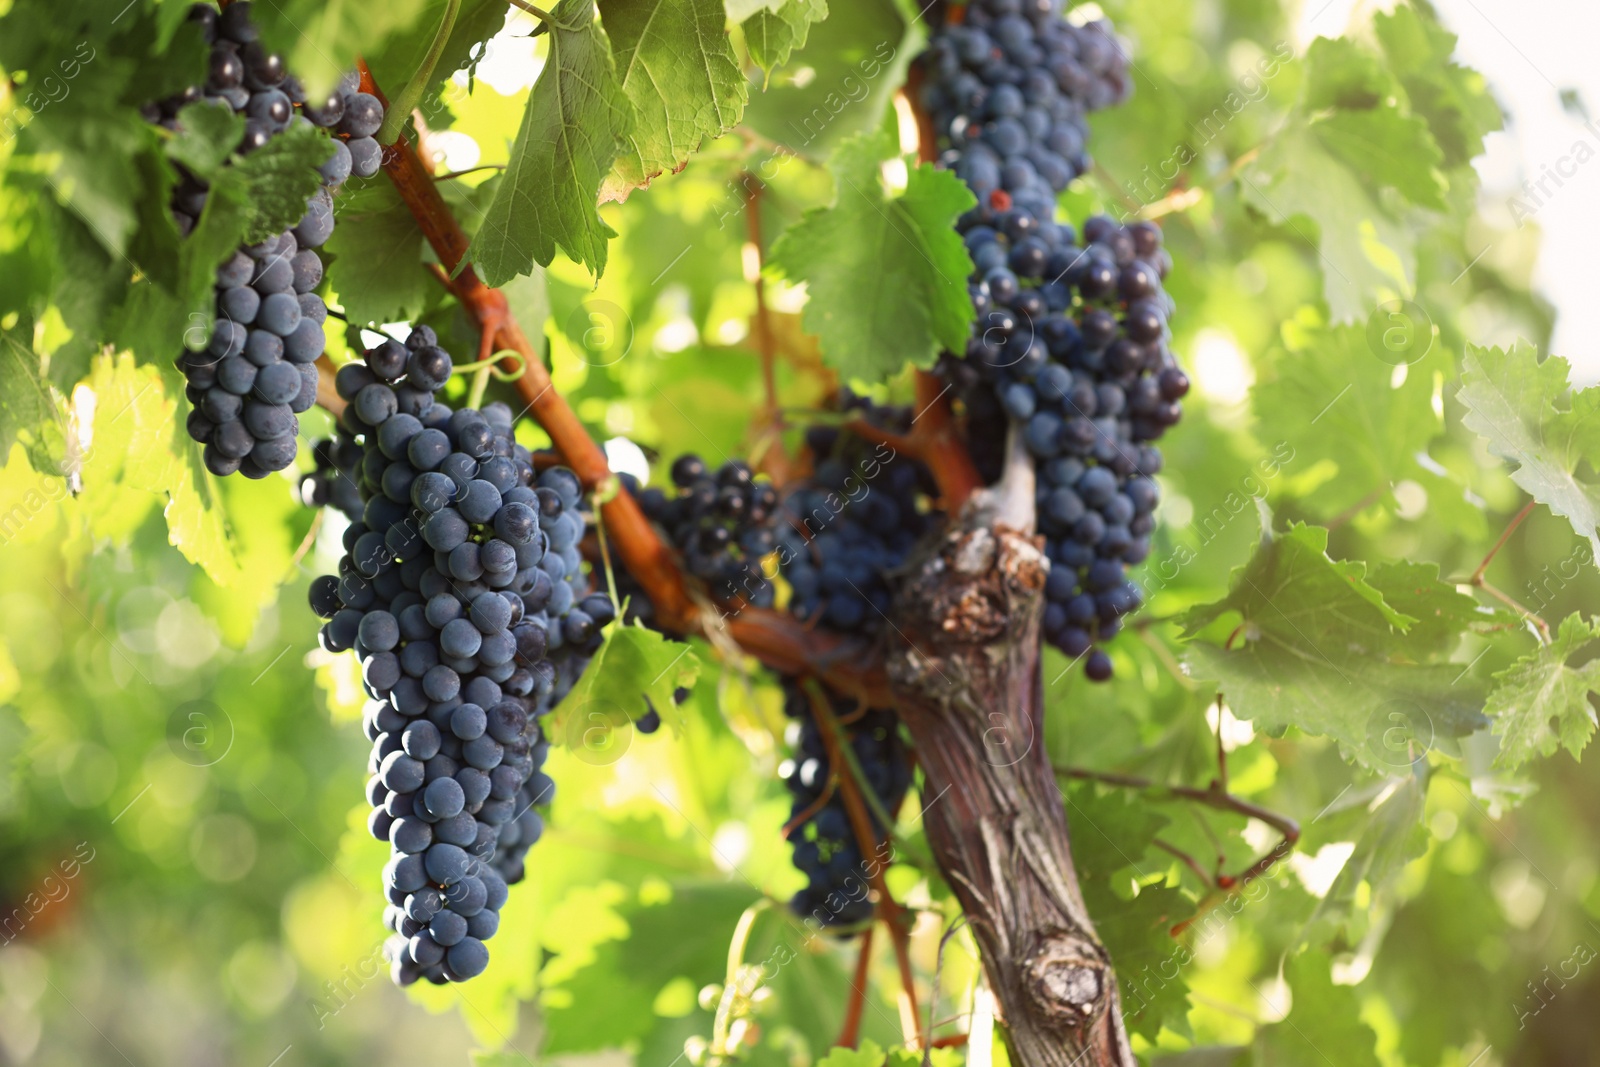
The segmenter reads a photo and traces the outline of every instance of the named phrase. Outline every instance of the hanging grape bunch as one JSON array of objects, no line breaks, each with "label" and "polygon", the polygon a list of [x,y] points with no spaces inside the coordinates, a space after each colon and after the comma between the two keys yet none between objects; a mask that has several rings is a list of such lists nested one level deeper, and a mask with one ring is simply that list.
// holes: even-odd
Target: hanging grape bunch
[{"label": "hanging grape bunch", "polygon": [[[358,445],[360,458],[350,471],[365,505],[345,533],[339,572],[313,582],[311,606],[325,620],[320,641],[330,652],[356,651],[369,698],[363,724],[374,746],[369,767],[370,830],[393,849],[385,870],[386,922],[396,934],[385,947],[396,982],[463,980],[482,972],[509,882],[521,876],[521,856],[543,828],[534,806],[550,802],[554,784],[539,770],[549,749],[537,721],[557,678],[549,658],[551,606],[566,583],[541,565],[561,556],[548,530],[561,528],[559,511],[544,523],[530,453],[512,439],[512,413],[503,403],[453,411],[433,395],[450,377],[453,362],[427,327],[417,327],[404,345],[391,339],[338,370],[337,387],[349,403],[341,417],[340,441]],[[519,849],[515,865],[495,861],[502,840]],[[568,472],[546,471],[543,479],[577,484]]]},{"label": "hanging grape bunch", "polygon": [[[246,119],[237,154],[257,152],[296,123],[332,131],[331,154],[319,169],[324,187],[308,201],[305,215],[295,227],[235,252],[216,271],[215,324],[204,350],[185,352],[179,359],[192,409],[186,426],[191,437],[202,446],[206,469],[219,476],[237,472],[256,479],[288,466],[295,456],[298,416],[316,403],[317,375],[313,363],[323,350],[327,307],[315,291],[323,277],[323,263],[316,251],[331,235],[334,223],[333,193],[352,173],[368,178],[378,171],[382,152],[374,138],[385,115],[378,98],[359,91],[355,75],[348,76],[327,100],[310,101],[279,57],[261,46],[248,0],[240,0],[221,11],[202,3],[190,8],[188,18],[200,24],[211,47],[208,80],[145,109],[146,119],[175,130],[182,107],[203,101],[221,103]],[[180,233],[187,236],[204,210],[208,184],[179,164],[180,182],[172,194],[171,209]]]},{"label": "hanging grape bunch", "polygon": [[776,489],[767,481],[754,476],[747,462],[730,459],[713,474],[699,456],[688,454],[676,458],[670,472],[677,494],[669,498],[663,490],[650,488],[637,494],[647,517],[666,532],[681,555],[689,573],[703,581],[714,598],[726,602],[741,597],[756,607],[771,607],[775,592],[760,562],[777,547],[773,529],[778,499]]},{"label": "hanging grape bunch", "polygon": [[[832,768],[823,736],[806,693],[793,679],[784,678],[785,712],[791,720],[785,733],[792,755],[778,770],[793,799],[786,834],[792,846],[794,866],[807,876],[808,884],[791,898],[790,909],[800,919],[810,918],[825,927],[857,925],[872,918],[874,908],[866,893],[869,863],[883,864],[883,857],[865,857],[852,827],[839,789],[830,783],[831,773],[851,774],[849,767]],[[829,693],[834,719],[850,721],[845,737],[878,804],[891,818],[898,810],[913,780],[909,756],[893,711],[876,709],[857,714],[853,701]],[[869,806],[869,819],[876,839],[885,840],[889,830]]]},{"label": "hanging grape bunch", "polygon": [[[923,465],[840,428],[819,425],[808,428],[806,439],[813,466],[813,477],[786,499],[781,530],[783,575],[793,588],[790,611],[803,621],[870,637],[882,632],[887,622],[892,595],[889,573],[902,564],[930,523],[918,504],[918,495],[934,488]],[[887,429],[905,430],[911,418],[910,409],[878,407],[845,392],[839,406]]]},{"label": "hanging grape bunch", "polygon": [[1070,26],[1050,3],[1024,5],[1017,0],[974,0],[961,22],[936,31],[921,61],[927,76],[922,95],[944,149],[938,162],[965,180],[980,202],[957,223],[976,268],[968,285],[978,320],[965,352],[940,363],[965,403],[975,461],[989,478],[997,477],[1005,425],[1015,427],[1037,468],[1037,518],[1052,567],[1047,583],[1044,638],[1073,659],[1086,657],[1085,673],[1094,681],[1110,678],[1112,662],[1094,643],[1111,639],[1143,598],[1125,570],[1148,557],[1162,456],[1153,443],[1178,420],[1189,382],[1170,352],[1167,321],[1174,308],[1161,283],[1171,264],[1158,228],[1146,221],[1123,226],[1104,216],[1086,220],[1081,236],[1055,218],[1055,195],[1090,164],[1083,148],[1084,112],[1124,100],[1129,86],[1126,62],[1105,23]]}]

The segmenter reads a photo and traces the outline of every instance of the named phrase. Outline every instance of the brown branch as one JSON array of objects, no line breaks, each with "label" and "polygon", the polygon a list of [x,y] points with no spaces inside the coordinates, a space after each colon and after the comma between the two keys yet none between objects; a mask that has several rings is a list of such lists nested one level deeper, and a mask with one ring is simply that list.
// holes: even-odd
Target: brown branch
[{"label": "brown branch", "polygon": [[876,859],[880,844],[858,784],[850,773],[842,749],[847,742],[841,737],[827,695],[815,680],[807,680],[805,687],[834,775],[838,778],[841,797],[871,884],[878,897],[878,914],[887,928],[894,948],[902,986],[900,1000],[902,1020],[908,1045],[919,1048],[926,1038],[920,1032],[920,1020],[916,1005],[915,983],[909,955],[909,940],[904,911],[892,897],[884,877],[885,864],[879,864]]},{"label": "brown branch", "polygon": [[855,1049],[859,1042],[859,1031],[864,1009],[869,979],[870,958],[873,943],[874,929],[870,924],[861,936],[858,958],[851,983],[851,992],[846,1004],[845,1018],[835,1045]]},{"label": "brown branch", "polygon": [[341,417],[347,405],[346,401],[338,395],[335,385],[335,374],[336,370],[327,356],[323,353],[315,362],[318,374],[317,396],[316,405],[326,410],[336,419]]},{"label": "brown branch", "polygon": [[768,304],[764,277],[765,251],[761,215],[763,197],[766,187],[759,177],[746,171],[740,185],[748,191],[744,210],[748,240],[756,255],[755,270],[749,280],[753,288],[756,305],[754,328],[754,338],[762,367],[765,407],[758,422],[751,461],[759,460],[760,468],[780,484],[787,482],[790,476],[789,459],[783,443],[784,420],[776,379],[777,341]]},{"label": "brown branch", "polygon": [[1486,571],[1508,540],[1537,506],[1537,500],[1530,500],[1510,521],[1500,537],[1465,583],[1482,590],[1487,594],[1505,604],[1525,620],[1533,623],[1538,630],[1543,643],[1547,645],[1551,642],[1551,631],[1548,622],[1539,615],[1493,585],[1486,580]]},{"label": "brown branch", "polygon": [[[1221,782],[1215,780],[1206,788],[1164,785],[1140,776],[1056,765],[1055,772],[1063,777],[1094,781],[1121,787],[1166,794],[1171,797],[1197,802],[1206,806],[1256,819],[1270,826],[1283,836],[1280,842],[1238,875],[1217,875],[1214,885],[1219,892],[1210,894],[1200,903],[1195,915],[1175,925],[1170,932],[1176,937],[1230,893],[1238,892],[1292,852],[1298,842],[1301,832],[1298,822],[1290,817],[1241,799],[1226,791]],[[1213,884],[1193,860],[1158,840],[1156,845],[1186,860],[1208,886]]]},{"label": "brown branch", "polygon": [[1515,531],[1537,506],[1537,501],[1531,499],[1508,524],[1500,537],[1473,573],[1471,583],[1475,585],[1482,585],[1487,570],[1493,560]]}]

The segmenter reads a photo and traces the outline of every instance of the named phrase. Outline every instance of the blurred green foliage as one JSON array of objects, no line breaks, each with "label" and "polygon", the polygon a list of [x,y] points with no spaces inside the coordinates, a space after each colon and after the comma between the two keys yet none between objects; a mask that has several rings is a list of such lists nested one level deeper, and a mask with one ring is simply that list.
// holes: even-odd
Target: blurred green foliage
[{"label": "blurred green foliage", "polygon": [[[1527,755],[1584,747],[1594,723],[1588,622],[1600,590],[1583,512],[1599,462],[1586,394],[1539,396],[1497,418],[1483,393],[1528,341],[1517,380],[1536,380],[1553,313],[1529,288],[1535,231],[1489,232],[1470,162],[1500,119],[1482,78],[1450,62],[1453,41],[1421,0],[1343,30],[1271,0],[1105,0],[1134,60],[1134,99],[1092,119],[1097,168],[1062,197],[1066,213],[1159,216],[1173,255],[1174,343],[1198,386],[1166,446],[1161,524],[1143,576],[1151,603],[1112,647],[1118,681],[1096,687],[1047,651],[1045,749],[1058,766],[1205,788],[1224,748],[1232,793],[1299,821],[1298,849],[1239,894],[1223,894],[1199,878],[1242,871],[1278,841],[1268,825],[1150,790],[1062,779],[1084,889],[1119,968],[1140,1055],[1160,1063],[1476,1065],[1586,1062],[1597,1042],[1600,781],[1564,752],[1514,768]],[[215,483],[191,459],[170,359],[187,310],[177,291],[125,270],[161,153],[134,106],[188,79],[198,59],[176,3],[0,3],[0,124],[0,444],[10,450],[0,487],[0,1063],[466,1063],[508,1064],[586,1053],[668,1067],[694,1042],[737,1046],[752,1064],[820,1062],[844,1019],[854,947],[808,934],[778,906],[801,882],[787,861],[781,698],[770,676],[695,645],[702,676],[675,732],[619,736],[607,761],[561,747],[548,768],[560,785],[547,833],[507,908],[489,973],[462,988],[397,993],[382,972],[378,845],[365,834],[359,688],[351,661],[317,651],[305,582],[335,565],[339,530],[297,506],[291,478]],[[909,5],[880,0],[778,3],[730,3],[736,59],[751,28],[762,31],[771,77],[751,65],[745,119],[671,175],[584,220],[583,240],[616,230],[602,277],[560,255],[506,287],[525,328],[546,334],[554,378],[599,440],[625,435],[656,461],[690,449],[718,458],[773,449],[752,326],[759,255],[811,212],[836,212],[830,153],[896,127],[892,95],[922,37]],[[457,353],[477,349],[465,316],[422,271],[424,243],[381,179],[347,191],[329,284],[354,322],[428,321]],[[443,188],[471,232],[519,178],[509,171],[530,84],[504,96],[475,66],[476,79],[439,80],[425,107],[440,150],[477,152]],[[284,0],[266,28],[309,78],[327,80],[361,51],[383,72],[405,72],[442,4],[332,5]],[[979,973],[969,933],[940,939],[958,911],[937,873],[903,862],[889,884],[919,915],[912,944],[923,1003],[941,1034],[965,1030]],[[878,366],[802,332],[803,291],[769,265],[765,279],[790,442],[837,372]],[[862,1028],[879,1050],[902,1045],[895,967],[879,938]],[[1273,658],[1261,637],[1328,645],[1349,689]],[[1553,458],[1491,438],[1524,419],[1573,430]],[[735,1034],[715,1012],[742,960],[763,979]],[[489,4],[471,4],[447,55],[459,66],[500,23]],[[28,86],[83,45],[70,94],[42,108]],[[1309,590],[1285,614],[1244,579],[1290,573]],[[1541,500],[1483,574],[1519,610],[1469,581],[1527,498]],[[1429,316],[1399,349],[1382,342],[1399,298]],[[519,14],[492,47],[546,55]],[[882,399],[909,396],[906,375],[850,382]],[[1543,651],[1524,610],[1560,627],[1559,653]],[[329,355],[341,359],[361,331],[329,319]],[[743,915],[752,923],[731,972],[728,948]]]}]

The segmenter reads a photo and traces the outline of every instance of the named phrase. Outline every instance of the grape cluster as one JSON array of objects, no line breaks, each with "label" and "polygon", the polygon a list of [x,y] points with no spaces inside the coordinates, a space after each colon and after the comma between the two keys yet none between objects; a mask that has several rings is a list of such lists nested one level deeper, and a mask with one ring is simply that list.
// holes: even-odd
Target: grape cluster
[{"label": "grape cluster", "polygon": [[[929,518],[918,506],[918,494],[930,491],[926,468],[910,458],[836,427],[812,426],[805,437],[814,465],[812,478],[785,500],[781,550],[782,574],[792,587],[791,614],[837,631],[874,636],[886,626],[892,593],[887,574],[902,563],[927,528]],[[845,397],[845,410],[863,410],[869,420],[902,430],[910,418],[909,410],[873,409],[855,398]]]},{"label": "grape cluster", "polygon": [[754,477],[748,464],[740,460],[728,460],[714,474],[699,457],[688,453],[675,459],[670,472],[677,494],[670,497],[661,489],[650,488],[636,494],[647,517],[669,534],[689,573],[703,581],[716,599],[726,602],[741,597],[756,607],[772,607],[775,592],[762,567],[762,559],[775,550],[777,542],[774,530],[778,499],[777,490],[768,481]]},{"label": "grape cluster", "polygon": [[[1085,672],[1094,681],[1110,678],[1112,662],[1093,642],[1109,640],[1143,598],[1125,570],[1148,557],[1162,456],[1153,443],[1178,420],[1189,383],[1170,351],[1167,320],[1175,308],[1161,285],[1172,264],[1156,225],[1144,221],[1125,226],[1103,216],[1087,219],[1082,234],[1055,219],[1054,193],[1064,185],[1038,167],[1047,187],[1009,180],[1017,158],[1008,153],[998,186],[986,164],[998,137],[1013,138],[1015,130],[1003,120],[1016,103],[1006,86],[1019,86],[1030,107],[1050,95],[1038,70],[1060,69],[1054,88],[1084,109],[1114,103],[1126,94],[1126,68],[1105,26],[1096,23],[1073,32],[1048,3],[1023,7],[1017,0],[974,0],[963,23],[938,30],[922,62],[929,75],[923,95],[946,149],[940,160],[970,184],[980,203],[957,222],[976,270],[968,282],[978,321],[964,353],[944,357],[941,368],[963,401],[974,459],[988,478],[998,477],[1007,425],[1016,426],[1037,470],[1037,511],[1052,568],[1046,587],[1044,638],[1071,657],[1086,657]],[[1022,112],[1023,162],[1053,144],[1057,134]]]},{"label": "grape cluster", "polygon": [[[791,898],[790,908],[798,918],[811,918],[823,926],[853,926],[872,918],[872,905],[866,893],[871,864],[882,865],[884,857],[864,857],[837,787],[829,793],[830,774],[849,775],[848,767],[831,768],[826,747],[806,693],[791,679],[784,679],[785,712],[792,720],[786,733],[793,755],[779,770],[793,799],[790,820],[805,819],[789,829],[794,865],[808,878],[808,884]],[[893,711],[867,710],[844,730],[867,783],[884,811],[894,816],[911,785],[910,761]],[[835,694],[829,694],[835,719],[851,720],[856,710],[851,702]],[[868,806],[875,837],[883,840],[889,831]]]},{"label": "grape cluster", "polygon": [[[375,96],[360,92],[353,74],[325,101],[310,101],[279,56],[263,48],[246,0],[240,0],[222,11],[203,3],[189,8],[188,19],[200,23],[211,48],[207,81],[145,108],[145,117],[169,129],[177,129],[180,108],[204,100],[223,104],[247,119],[237,152],[253,153],[295,123],[334,130],[333,153],[320,169],[324,186],[308,202],[306,213],[296,227],[235,252],[216,272],[215,324],[204,350],[184,352],[177,361],[186,378],[191,410],[186,429],[202,445],[205,467],[218,476],[239,472],[256,479],[288,466],[295,457],[299,415],[316,403],[317,374],[312,364],[323,351],[327,307],[315,291],[323,279],[323,262],[314,250],[328,240],[334,225],[332,192],[352,174],[371,177],[379,167],[382,152],[374,138],[385,112]],[[179,231],[186,236],[197,222],[208,196],[208,183],[181,166],[170,206]]]},{"label": "grape cluster", "polygon": [[325,620],[320,641],[329,652],[356,650],[369,697],[363,724],[373,747],[369,770],[370,831],[393,848],[385,873],[386,923],[395,933],[385,947],[396,983],[461,981],[483,972],[509,881],[493,861],[503,838],[525,849],[542,828],[530,805],[549,801],[553,785],[539,770],[548,751],[536,715],[555,683],[546,610],[566,583],[541,566],[559,555],[541,519],[543,500],[527,450],[513,441],[511,411],[503,404],[453,411],[433,396],[451,372],[451,361],[427,327],[417,327],[404,344],[388,341],[338,371],[338,389],[350,402],[341,417],[341,431],[362,450],[353,474],[365,507],[345,532],[339,573],[316,579],[310,590],[311,607]]},{"label": "grape cluster", "polygon": [[1088,169],[1086,112],[1122,102],[1132,89],[1127,60],[1104,21],[1075,26],[1060,18],[1060,0],[972,0],[961,22],[946,25],[932,36],[921,61],[928,76],[922,101],[947,147],[939,162],[964,180],[984,205],[999,201],[1022,208],[1040,220],[1052,218],[1056,193]]}]

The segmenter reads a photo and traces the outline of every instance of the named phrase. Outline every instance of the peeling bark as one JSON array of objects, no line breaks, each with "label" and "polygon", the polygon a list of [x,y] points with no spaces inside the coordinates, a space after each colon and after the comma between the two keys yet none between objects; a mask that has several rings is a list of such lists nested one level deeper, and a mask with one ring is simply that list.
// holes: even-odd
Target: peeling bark
[{"label": "peeling bark", "polygon": [[962,904],[978,941],[990,985],[1000,1005],[1014,1065],[1029,1067],[1134,1067],[1122,1022],[1114,975],[1084,906],[1070,854],[1063,800],[1043,749],[1039,627],[1047,562],[1033,538],[999,521],[1017,513],[1005,488],[995,498],[975,500],[967,515],[914,558],[900,588],[894,616],[906,639],[888,658],[888,671],[902,717],[911,731],[928,782],[922,821],[936,858]]}]

